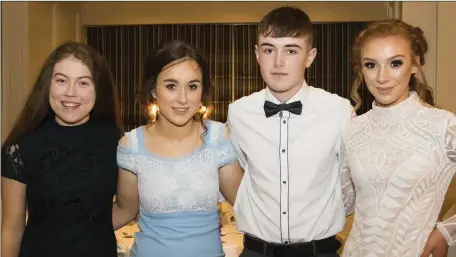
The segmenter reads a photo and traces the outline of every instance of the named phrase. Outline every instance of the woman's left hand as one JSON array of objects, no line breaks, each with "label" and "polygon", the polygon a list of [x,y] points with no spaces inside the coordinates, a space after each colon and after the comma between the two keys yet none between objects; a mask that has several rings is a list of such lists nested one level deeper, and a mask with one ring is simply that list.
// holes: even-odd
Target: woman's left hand
[{"label": "woman's left hand", "polygon": [[421,257],[429,257],[432,253],[432,257],[447,257],[449,247],[445,239],[441,233],[437,228],[434,228],[429,237],[425,246],[422,254]]}]

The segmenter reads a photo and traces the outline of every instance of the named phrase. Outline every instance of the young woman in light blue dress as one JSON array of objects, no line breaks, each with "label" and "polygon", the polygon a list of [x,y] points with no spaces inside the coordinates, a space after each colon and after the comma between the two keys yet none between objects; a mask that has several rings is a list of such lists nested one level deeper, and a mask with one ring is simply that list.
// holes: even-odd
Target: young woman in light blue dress
[{"label": "young woman in light blue dress", "polygon": [[220,191],[229,202],[233,203],[242,177],[242,172],[229,139],[229,132],[223,123],[203,119],[205,107],[209,99],[211,87],[208,65],[192,46],[183,42],[175,41],[160,47],[149,56],[145,63],[144,76],[141,97],[146,105],[155,104],[159,113],[155,121],[126,133],[119,143],[117,157],[119,169],[119,178],[117,195],[113,210],[113,228],[118,229],[135,218],[139,210],[139,219],[138,224],[140,231],[136,233],[131,252],[132,257],[215,257],[224,256],[219,230],[218,204]]}]

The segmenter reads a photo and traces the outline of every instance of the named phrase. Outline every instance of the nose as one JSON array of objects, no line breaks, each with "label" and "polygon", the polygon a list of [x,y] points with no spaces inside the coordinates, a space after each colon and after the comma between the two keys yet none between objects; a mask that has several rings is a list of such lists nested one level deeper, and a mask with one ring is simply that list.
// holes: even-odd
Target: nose
[{"label": "nose", "polygon": [[76,96],[76,87],[75,83],[69,83],[68,82],[67,87],[65,94],[67,96]]},{"label": "nose", "polygon": [[380,67],[377,74],[377,81],[378,83],[383,84],[389,81],[389,73],[388,69],[384,67]]},{"label": "nose", "polygon": [[284,61],[283,54],[281,52],[277,52],[274,59],[274,66],[275,68],[279,68],[284,66]]},{"label": "nose", "polygon": [[177,101],[181,104],[186,104],[188,102],[188,98],[187,91],[183,86],[180,90],[179,95]]}]

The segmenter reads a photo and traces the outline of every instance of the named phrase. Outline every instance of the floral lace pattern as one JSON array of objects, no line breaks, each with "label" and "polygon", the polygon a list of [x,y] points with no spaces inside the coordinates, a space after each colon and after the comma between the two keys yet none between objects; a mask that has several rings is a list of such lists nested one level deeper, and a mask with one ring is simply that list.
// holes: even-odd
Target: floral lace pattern
[{"label": "floral lace pattern", "polygon": [[216,210],[219,197],[219,190],[218,169],[238,159],[232,147],[229,139],[225,138],[225,125],[219,122],[207,121],[208,130],[203,147],[182,158],[168,159],[160,158],[146,152],[142,135],[144,127],[138,128],[126,133],[128,141],[127,145],[118,144],[117,160],[119,167],[132,172],[138,176],[138,189],[142,210],[152,214],[188,211],[201,211]]}]

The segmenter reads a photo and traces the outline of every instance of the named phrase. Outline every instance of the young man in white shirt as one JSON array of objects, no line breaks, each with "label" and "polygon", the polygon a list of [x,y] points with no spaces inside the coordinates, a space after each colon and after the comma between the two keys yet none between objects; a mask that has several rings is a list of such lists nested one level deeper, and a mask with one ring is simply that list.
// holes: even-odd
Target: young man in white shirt
[{"label": "young man in white shirt", "polygon": [[338,159],[341,136],[344,125],[353,114],[353,108],[348,100],[314,87],[308,86],[304,78],[305,70],[310,67],[318,51],[313,46],[313,32],[312,25],[308,17],[302,10],[291,7],[282,7],[271,11],[260,22],[258,30],[258,43],[256,47],[256,56],[263,78],[267,84],[267,88],[236,101],[229,106],[228,120],[232,141],[245,172],[237,196],[234,208],[238,230],[245,233],[243,257],[279,256],[320,257],[335,257],[340,244],[335,238],[335,234],[343,229],[345,216],[338,169],[339,165]]}]

